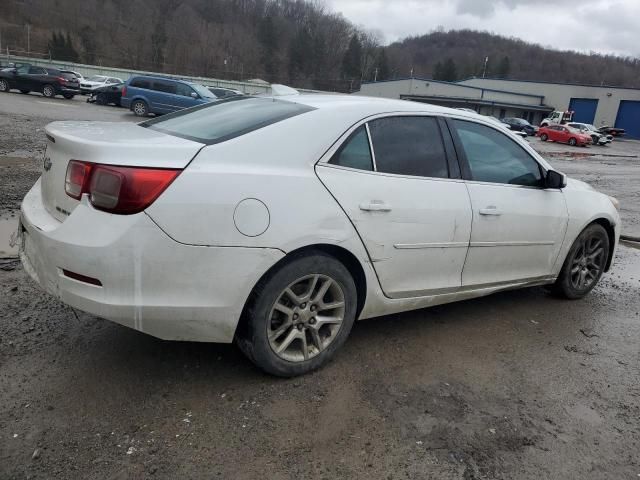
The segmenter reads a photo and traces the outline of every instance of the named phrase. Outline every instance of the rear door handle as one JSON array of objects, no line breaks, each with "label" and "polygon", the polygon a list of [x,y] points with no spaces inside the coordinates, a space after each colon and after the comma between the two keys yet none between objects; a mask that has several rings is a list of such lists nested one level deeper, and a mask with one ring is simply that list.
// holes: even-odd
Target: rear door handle
[{"label": "rear door handle", "polygon": [[377,200],[373,200],[369,202],[364,202],[359,205],[359,208],[364,211],[372,211],[387,212],[391,211],[391,206],[383,201]]},{"label": "rear door handle", "polygon": [[483,208],[479,209],[479,213],[480,215],[489,216],[498,216],[502,215],[502,211],[496,207],[494,206],[490,206]]}]

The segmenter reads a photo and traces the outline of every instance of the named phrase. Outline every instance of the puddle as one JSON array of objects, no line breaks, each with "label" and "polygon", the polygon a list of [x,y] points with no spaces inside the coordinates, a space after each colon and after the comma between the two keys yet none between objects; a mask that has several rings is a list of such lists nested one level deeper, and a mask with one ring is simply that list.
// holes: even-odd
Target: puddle
[{"label": "puddle", "polygon": [[18,217],[17,215],[13,217],[0,217],[0,258],[7,257],[14,257],[18,255],[18,246],[11,247],[10,245],[12,236],[17,232]]}]

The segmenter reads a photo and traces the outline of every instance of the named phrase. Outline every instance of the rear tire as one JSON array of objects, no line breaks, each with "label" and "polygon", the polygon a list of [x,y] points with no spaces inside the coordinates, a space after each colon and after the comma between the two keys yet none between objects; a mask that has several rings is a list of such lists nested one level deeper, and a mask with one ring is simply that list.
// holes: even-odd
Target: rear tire
[{"label": "rear tire", "polygon": [[579,299],[587,295],[596,285],[604,272],[608,261],[610,242],[606,231],[600,224],[591,224],[576,238],[566,258],[559,276],[552,288],[552,292],[557,295],[569,299]]},{"label": "rear tire", "polygon": [[99,105],[106,105],[107,103],[106,95],[103,93],[99,93],[97,94],[95,103]]},{"label": "rear tire", "polygon": [[132,103],[131,108],[131,109],[136,116],[138,116],[143,117],[148,115],[149,111],[148,106],[146,102],[142,100],[137,100]]},{"label": "rear tire", "polygon": [[546,142],[548,139],[549,138],[547,134],[545,133],[541,134],[540,137],[541,141]]},{"label": "rear tire", "polygon": [[44,97],[49,98],[54,98],[56,94],[55,92],[55,88],[51,85],[45,85],[43,88],[42,93]]},{"label": "rear tire", "polygon": [[4,79],[0,79],[0,92],[7,92],[10,90],[8,82]]},{"label": "rear tire", "polygon": [[568,143],[569,143],[570,146],[576,146],[577,144],[577,140],[574,138],[570,138]]},{"label": "rear tire", "polygon": [[20,93],[23,94],[29,94],[30,92],[30,90],[20,90]]},{"label": "rear tire", "polygon": [[73,94],[63,94],[63,97],[68,100],[69,100],[73,99],[75,95]]},{"label": "rear tire", "polygon": [[357,293],[354,281],[347,268],[335,258],[322,252],[314,252],[291,257],[290,261],[264,279],[254,288],[236,335],[236,343],[247,357],[258,367],[269,374],[284,377],[291,377],[308,373],[327,363],[348,337],[356,317],[357,305]]}]

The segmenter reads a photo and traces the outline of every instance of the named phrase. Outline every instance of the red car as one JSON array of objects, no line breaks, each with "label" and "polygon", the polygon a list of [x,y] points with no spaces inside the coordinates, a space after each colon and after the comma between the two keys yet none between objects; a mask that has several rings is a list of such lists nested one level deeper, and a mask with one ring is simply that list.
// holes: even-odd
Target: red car
[{"label": "red car", "polygon": [[578,130],[562,125],[550,125],[539,128],[538,135],[542,141],[552,140],[553,141],[563,143],[567,143],[573,146],[579,145],[580,146],[585,146],[592,143],[592,139],[590,135],[584,134]]}]

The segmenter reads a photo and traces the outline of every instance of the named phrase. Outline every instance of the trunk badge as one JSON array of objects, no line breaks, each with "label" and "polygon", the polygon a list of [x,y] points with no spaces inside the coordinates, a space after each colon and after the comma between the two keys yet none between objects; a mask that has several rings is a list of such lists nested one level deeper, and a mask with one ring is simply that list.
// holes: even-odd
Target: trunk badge
[{"label": "trunk badge", "polygon": [[52,163],[49,157],[45,157],[44,161],[43,162],[43,167],[45,171],[49,171],[51,169]]}]

